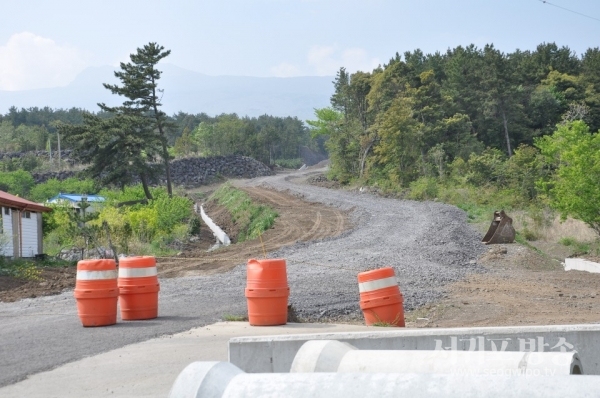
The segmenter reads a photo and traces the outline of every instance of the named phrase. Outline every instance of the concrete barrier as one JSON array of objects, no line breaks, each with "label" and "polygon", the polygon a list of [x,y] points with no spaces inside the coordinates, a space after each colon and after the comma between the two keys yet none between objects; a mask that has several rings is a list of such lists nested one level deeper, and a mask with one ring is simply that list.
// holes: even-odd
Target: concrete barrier
[{"label": "concrete barrier", "polygon": [[295,373],[327,372],[358,373],[362,372],[373,373],[434,373],[455,374],[459,372],[466,374],[549,376],[583,374],[582,367],[576,352],[519,352],[495,351],[401,350],[358,350],[349,344],[331,340],[313,340],[304,343],[294,358],[290,372]]},{"label": "concrete barrier", "polygon": [[588,325],[565,325],[509,327],[456,328],[440,329],[409,329],[384,331],[380,328],[374,327],[372,332],[337,333],[257,337],[246,337],[234,338],[229,341],[229,361],[248,373],[289,372],[296,353],[304,343],[310,340],[336,340],[348,343],[361,350],[447,350],[470,351],[522,351],[545,352],[577,352],[585,373],[600,376],[600,323]]},{"label": "concrete barrier", "polygon": [[590,261],[585,259],[575,258],[565,258],[565,271],[574,270],[585,271],[593,273],[600,273],[600,263]]},{"label": "concrete barrier", "polygon": [[227,398],[250,397],[254,398],[269,397],[331,397],[358,398],[371,397],[386,398],[407,396],[416,398],[438,396],[452,398],[487,397],[555,397],[574,396],[591,397],[598,393],[599,376],[566,376],[544,377],[442,374],[354,373],[310,373],[246,374],[232,364],[221,362],[194,362],[184,369],[175,381],[169,396],[173,398]]}]

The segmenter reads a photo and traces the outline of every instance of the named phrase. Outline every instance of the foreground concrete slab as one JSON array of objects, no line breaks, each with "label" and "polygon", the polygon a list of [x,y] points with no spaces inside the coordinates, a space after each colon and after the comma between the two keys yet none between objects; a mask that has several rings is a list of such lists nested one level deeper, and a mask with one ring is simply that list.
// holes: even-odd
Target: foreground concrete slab
[{"label": "foreground concrete slab", "polygon": [[372,330],[373,328],[360,325],[318,324],[290,324],[273,327],[254,327],[245,322],[221,322],[174,335],[165,336],[135,344],[70,363],[50,371],[35,374],[25,380],[0,389],[0,396],[4,398],[21,397],[39,398],[122,397],[166,397],[178,375],[186,366],[195,361],[228,361],[228,342],[231,338],[243,336],[287,335],[310,334],[321,333],[325,334]]},{"label": "foreground concrete slab", "polygon": [[305,342],[311,340],[335,340],[348,343],[361,350],[449,350],[472,351],[523,351],[546,352],[577,352],[586,375],[600,375],[600,324],[588,324],[586,325],[564,325],[508,327],[493,327],[410,329],[395,328],[388,331],[375,327],[365,332],[333,333],[319,333],[312,335],[297,335],[261,337],[245,337],[233,338],[229,344],[229,361],[247,373],[266,373],[289,372],[296,354]]}]

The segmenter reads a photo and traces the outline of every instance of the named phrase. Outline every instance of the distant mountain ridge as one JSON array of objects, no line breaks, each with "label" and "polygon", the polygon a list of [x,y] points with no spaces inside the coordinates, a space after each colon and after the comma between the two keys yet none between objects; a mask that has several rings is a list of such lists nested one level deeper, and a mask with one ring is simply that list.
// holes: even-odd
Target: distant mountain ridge
[{"label": "distant mountain ridge", "polygon": [[[236,113],[240,116],[256,117],[265,114],[282,117],[295,116],[302,120],[314,118],[314,109],[328,106],[333,90],[333,76],[313,76],[284,78],[232,76],[210,76],[188,70],[169,64],[159,64],[159,69],[163,72],[158,87],[164,89],[163,109],[169,116],[180,111],[195,114],[203,112],[212,116],[224,113]],[[0,113],[5,114],[12,105],[21,108],[39,107],[64,108],[78,107],[95,112],[99,110],[97,103],[103,102],[109,105],[120,105],[122,98],[111,94],[101,83],[118,83],[113,73],[115,69],[109,66],[88,68],[79,74],[73,82],[64,87],[17,91],[0,91]]]}]

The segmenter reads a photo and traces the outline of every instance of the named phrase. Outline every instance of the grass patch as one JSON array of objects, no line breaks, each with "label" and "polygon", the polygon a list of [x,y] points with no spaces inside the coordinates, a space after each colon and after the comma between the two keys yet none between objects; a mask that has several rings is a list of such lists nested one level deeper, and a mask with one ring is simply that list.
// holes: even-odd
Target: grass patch
[{"label": "grass patch", "polygon": [[40,280],[41,272],[34,260],[24,259],[0,259],[0,275],[14,277],[19,279],[30,280]]},{"label": "grass patch", "polygon": [[256,238],[265,231],[272,227],[278,214],[270,207],[254,203],[248,194],[231,186],[232,185],[228,183],[223,185],[216,191],[211,196],[210,200],[216,200],[217,203],[227,208],[232,217],[232,221],[240,227],[240,233],[236,240],[239,242]]},{"label": "grass patch", "polygon": [[226,314],[223,316],[223,320],[225,321],[232,322],[243,322],[248,321],[248,316],[244,315],[236,315],[230,314]]},{"label": "grass patch", "polygon": [[565,246],[573,248],[573,255],[589,254],[591,250],[591,244],[586,242],[579,241],[572,237],[564,237],[559,240],[559,243]]}]

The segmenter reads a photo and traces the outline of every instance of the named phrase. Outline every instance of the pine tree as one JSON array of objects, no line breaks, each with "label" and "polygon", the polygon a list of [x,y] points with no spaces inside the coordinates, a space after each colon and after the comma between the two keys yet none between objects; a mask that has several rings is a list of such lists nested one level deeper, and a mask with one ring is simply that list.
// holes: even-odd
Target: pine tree
[{"label": "pine tree", "polygon": [[162,72],[155,68],[158,62],[169,55],[171,51],[155,43],[151,42],[142,48],[138,48],[136,53],[130,55],[131,62],[120,64],[121,71],[115,71],[115,76],[121,80],[122,86],[106,84],[103,85],[113,93],[127,98],[120,107],[109,107],[104,104],[99,104],[102,110],[117,114],[121,114],[148,120],[150,128],[155,132],[156,138],[148,142],[149,147],[157,143],[161,148],[161,155],[164,165],[167,182],[167,189],[169,196],[172,196],[172,187],[169,162],[170,158],[168,151],[167,130],[173,127],[169,122],[165,113],[159,109],[162,104],[159,95],[163,91],[158,88],[158,82]]}]

